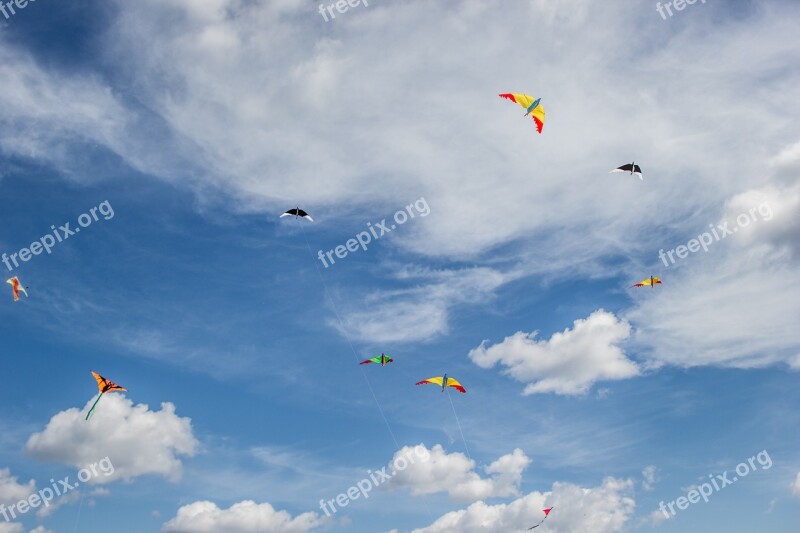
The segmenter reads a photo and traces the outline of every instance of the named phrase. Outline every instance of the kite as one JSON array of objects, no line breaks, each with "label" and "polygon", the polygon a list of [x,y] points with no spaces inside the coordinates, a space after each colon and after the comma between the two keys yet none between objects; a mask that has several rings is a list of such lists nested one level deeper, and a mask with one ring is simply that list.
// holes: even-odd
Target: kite
[{"label": "kite", "polygon": [[120,391],[118,392],[127,391],[126,389],[92,371],[92,374],[98,383],[99,394],[97,399],[87,414],[86,418],[87,422],[93,412],[98,402],[99,402],[103,395],[109,392]]},{"label": "kite", "polygon": [[417,385],[430,384],[434,384],[438,385],[442,387],[442,393],[448,387],[454,388],[462,393],[466,393],[465,388],[456,380],[450,377],[449,378],[446,373],[443,377],[435,377],[423,380],[415,384]]},{"label": "kite", "polygon": [[380,363],[383,367],[388,363],[393,362],[393,359],[387,355],[382,353],[381,355],[366,360],[361,362],[361,365],[373,363]]},{"label": "kite", "polygon": [[633,162],[630,164],[626,164],[616,168],[608,173],[621,172],[628,172],[632,175],[636,174],[640,180],[643,180],[642,172],[640,167]]},{"label": "kite", "polygon": [[648,286],[655,287],[656,284],[662,284],[661,278],[651,276],[649,279],[646,279],[639,283],[632,285],[631,288],[636,287],[641,287]]},{"label": "kite", "polygon": [[280,219],[284,217],[289,216],[301,217],[310,221],[313,222],[313,218],[306,212],[298,207],[297,208],[291,209],[280,215]]},{"label": "kite", "polygon": [[511,93],[499,94],[500,97],[505,98],[520,105],[527,110],[524,116],[531,115],[536,125],[538,133],[542,134],[542,131],[545,119],[545,112],[540,103],[541,98],[534,98],[525,94]]},{"label": "kite", "polygon": [[14,301],[19,301],[19,295],[20,291],[25,294],[26,297],[29,297],[25,287],[20,283],[19,279],[15,276],[5,281],[12,286]]},{"label": "kite", "polygon": [[544,509],[543,512],[545,513],[545,517],[537,524],[527,529],[529,530],[534,529],[540,526],[546,519],[547,518],[554,507],[552,507],[548,509]]}]

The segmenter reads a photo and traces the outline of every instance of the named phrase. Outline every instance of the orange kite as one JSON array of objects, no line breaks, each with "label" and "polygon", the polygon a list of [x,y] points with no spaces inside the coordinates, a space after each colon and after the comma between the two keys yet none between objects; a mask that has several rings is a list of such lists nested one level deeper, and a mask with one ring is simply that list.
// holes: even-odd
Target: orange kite
[{"label": "orange kite", "polygon": [[99,393],[98,397],[87,414],[86,418],[87,422],[93,412],[97,404],[105,393],[117,391],[122,392],[128,390],[92,371],[92,374],[97,382]]},{"label": "orange kite", "polygon": [[14,301],[19,301],[19,294],[20,292],[24,293],[27,298],[28,296],[25,287],[20,283],[19,279],[15,276],[5,281],[12,286]]}]

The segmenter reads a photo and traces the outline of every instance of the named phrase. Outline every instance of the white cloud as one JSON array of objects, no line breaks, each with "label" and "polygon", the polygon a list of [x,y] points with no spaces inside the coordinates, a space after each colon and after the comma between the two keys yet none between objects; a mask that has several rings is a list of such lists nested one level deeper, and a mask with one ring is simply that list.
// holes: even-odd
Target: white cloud
[{"label": "white cloud", "polygon": [[[800,316],[800,286],[789,281],[797,276],[800,247],[800,186],[796,183],[800,172],[800,159],[794,154],[798,150],[794,145],[775,158],[772,175],[765,186],[733,195],[721,207],[720,221],[728,221],[728,228],[739,230],[712,244],[707,252],[700,251],[687,257],[663,274],[664,286],[642,298],[624,316],[637,327],[634,336],[636,346],[658,364],[669,364],[686,367],[712,365],[742,368],[758,368],[782,362],[795,369],[800,369],[800,334],[795,326]],[[701,226],[690,238],[710,228]],[[741,216],[746,225],[740,228],[736,218]]]},{"label": "white cloud", "polygon": [[129,165],[143,172],[163,173],[164,153],[153,152],[151,160],[143,156],[140,151],[148,142],[144,136],[131,137],[131,130],[137,126],[136,115],[115,97],[114,90],[95,76],[65,76],[38,64],[33,56],[26,51],[6,43],[4,38],[0,36],[0,89],[4,95],[4,105],[0,107],[0,151],[52,165],[69,178],[81,181],[99,179],[86,173],[87,161],[77,154],[102,146],[121,156]]},{"label": "white cloud", "polygon": [[619,345],[630,336],[631,327],[627,321],[619,319],[612,313],[599,309],[585,319],[576,320],[572,329],[567,328],[562,332],[554,333],[549,340],[537,340],[537,332],[530,333],[518,332],[496,345],[487,347],[487,341],[469,352],[469,357],[481,368],[491,368],[499,363],[508,368],[504,372],[519,381],[528,383],[523,394],[529,394],[553,392],[559,394],[574,395],[587,393],[595,382],[602,380],[616,380],[629,378],[640,374],[637,365],[626,357]]},{"label": "white cloud", "polygon": [[526,529],[539,522],[543,516],[542,509],[554,507],[547,520],[547,531],[554,533],[572,533],[576,531],[591,531],[597,533],[621,532],[635,512],[635,502],[632,496],[634,481],[606,478],[600,487],[586,488],[566,483],[555,483],[549,493],[533,492],[508,504],[489,505],[482,501],[475,502],[466,509],[447,513],[427,527],[415,529],[413,533],[480,533],[488,531],[513,531]]},{"label": "white cloud", "polygon": [[[83,496],[80,490],[74,491],[62,495],[55,499],[46,506],[42,506],[35,512],[38,519],[42,520],[56,513],[61,507],[71,505],[80,502]],[[87,505],[91,504],[93,500],[88,500]]]},{"label": "white cloud", "polygon": [[[260,2],[182,0],[131,2],[117,0],[115,17],[100,41],[106,64],[126,64],[124,76],[63,76],[12,45],[0,47],[0,91],[9,105],[0,110],[5,132],[0,147],[9,154],[52,162],[60,169],[77,167],[73,138],[110,149],[133,167],[196,190],[203,204],[217,200],[233,211],[274,211],[301,197],[330,220],[373,209],[396,208],[397,198],[426,197],[434,210],[424,223],[411,226],[391,242],[413,252],[458,261],[481,261],[502,278],[522,265],[522,271],[567,276],[612,254],[630,254],[651,246],[657,229],[690,227],[687,217],[750,189],[763,164],[758,154],[786,142],[792,131],[784,118],[800,113],[800,102],[787,96],[800,80],[792,68],[775,75],[775,65],[790,64],[797,42],[794,5],[781,3],[749,13],[748,24],[727,24],[734,11],[708,10],[682,22],[686,31],[677,32],[654,15],[616,5],[571,1],[552,5],[537,1],[520,10],[495,10],[472,0],[428,4],[417,0],[370,6],[319,30],[319,16],[296,0]],[[425,340],[447,331],[452,306],[488,300],[502,283],[462,283],[457,275],[440,283],[424,281],[397,293],[374,293],[372,313],[346,308],[344,329],[360,339],[384,342]],[[544,135],[536,135],[511,104],[495,96],[505,90],[526,90],[542,96],[550,112]],[[645,183],[605,174],[632,154],[647,154]],[[516,69],[518,49],[554,49],[557,53],[538,57],[536,87]],[[748,103],[748,139],[741,136],[734,114],[743,93],[760,95]],[[800,148],[792,144],[773,160],[782,169],[797,159]],[[645,28],[651,38],[634,44],[618,26]],[[117,84],[146,104],[146,111],[116,94]],[[630,84],[631,67],[646,73],[648,84]],[[710,36],[704,29],[713,12],[720,20]],[[683,112],[662,104],[679,94]],[[684,50],[694,51],[687,64]],[[539,31],[527,31],[534,20]]]},{"label": "white cloud", "polygon": [[484,468],[487,477],[481,477],[475,470],[476,463],[461,453],[446,453],[442,446],[437,444],[427,451],[422,444],[417,446],[420,450],[404,447],[395,454],[393,461],[399,457],[412,455],[423,456],[430,453],[430,460],[413,462],[405,469],[396,473],[389,483],[389,488],[408,488],[413,495],[424,495],[438,493],[445,493],[454,500],[467,502],[496,497],[518,496],[522,473],[531,462],[521,449],[515,449],[512,453],[503,456]]},{"label": "white cloud", "polygon": [[645,491],[652,491],[657,479],[656,478],[657,468],[653,465],[649,465],[643,469],[642,474],[643,479],[642,486]]},{"label": "white cloud", "polygon": [[37,527],[29,531],[29,533],[55,533],[55,532],[42,526],[37,526]]},{"label": "white cloud", "polygon": [[182,467],[180,456],[193,456],[199,444],[193,435],[190,418],[177,417],[173,403],[162,403],[160,411],[150,411],[149,407],[142,404],[134,405],[132,401],[120,393],[105,395],[89,422],[84,420],[84,415],[93,400],[88,403],[84,409],[70,408],[53,416],[43,431],[31,435],[25,447],[26,452],[37,459],[44,461],[54,461],[80,468],[99,462],[107,457],[113,466],[113,473],[107,476],[101,465],[98,469],[99,475],[90,477],[89,483],[104,484],[119,479],[129,480],[147,474],[161,475],[175,482],[181,477]]},{"label": "white cloud", "polygon": [[22,525],[17,523],[4,522],[0,522],[0,533],[24,533],[24,529]]},{"label": "white cloud", "polygon": [[[775,78],[773,65],[790,60],[796,39],[789,5],[760,10],[743,25],[716,24],[711,40],[701,31],[676,33],[655,16],[621,6],[572,1],[553,6],[534,1],[521,10],[494,10],[472,0],[431,5],[418,1],[370,6],[319,30],[320,18],[308,5],[292,0],[266,2],[147,0],[135,6],[116,0],[117,12],[101,45],[107,61],[125,61],[127,74],[119,82],[148,104],[148,118],[139,117],[114,98],[113,90],[94,78],[64,80],[36,66],[35,83],[1,82],[0,89],[24,100],[11,119],[28,123],[39,136],[52,129],[65,139],[75,130],[120,154],[138,167],[155,158],[193,162],[196,172],[181,172],[179,164],[159,164],[150,170],[159,176],[200,188],[222,189],[235,198],[234,209],[272,210],[300,197],[326,211],[341,213],[342,202],[391,206],[397,197],[423,194],[440,207],[433,224],[418,225],[402,243],[417,252],[458,258],[473,257],[500,244],[557,233],[567,248],[578,239],[602,250],[606,242],[635,243],[634,237],[742,188],[754,166],[753,158],[738,157],[735,166],[720,168],[728,153],[753,154],[782,136],[780,116],[792,116],[799,104],[782,94],[798,77],[792,69]],[[541,137],[497,92],[526,89],[544,97],[543,104],[554,110]],[[631,153],[647,153],[646,168],[661,177],[644,185],[604,174]],[[515,73],[519,49],[556,49],[558,53],[537,58],[537,84]],[[754,135],[746,140],[732,127],[737,119],[726,112],[740,104],[740,94],[756,90],[761,97],[749,102],[748,128]],[[631,62],[642,61],[649,84],[631,84],[629,76],[608,74],[629,71]],[[632,44],[618,26],[647,28],[652,40]],[[27,61],[11,61],[0,79],[23,80],[18,74],[32,68]],[[147,143],[151,122],[172,133],[160,143]],[[662,103],[680,93],[683,114]],[[604,239],[586,239],[587,227],[602,232]],[[686,25],[709,23],[703,14]],[[683,58],[686,49],[694,50],[691,65]],[[21,54],[12,49],[7,54],[9,60]],[[539,32],[526,31],[535,20]],[[99,134],[86,126],[100,123]],[[679,150],[683,165],[673,164]],[[79,124],[64,133],[63,124]],[[413,36],[399,29],[415,27]],[[89,111],[81,121],[81,105]],[[737,91],[728,81],[737,78]]]},{"label": "white cloud", "polygon": [[30,480],[27,484],[22,484],[17,481],[17,477],[11,476],[9,468],[0,469],[0,504],[9,505],[16,503],[21,500],[25,499],[35,491],[35,480]]},{"label": "white cloud", "polygon": [[792,487],[792,491],[793,495],[798,496],[800,496],[800,472],[799,472],[796,477]]},{"label": "white cloud", "polygon": [[347,298],[341,307],[342,325],[338,321],[331,323],[347,336],[366,341],[382,343],[425,341],[448,332],[450,310],[459,305],[485,301],[492,297],[493,291],[515,277],[489,268],[480,268],[435,272],[423,269],[405,268],[395,273],[395,277],[406,283],[416,283],[413,288],[374,292],[363,298]]},{"label": "white cloud", "polygon": [[163,525],[162,529],[163,533],[215,533],[221,531],[228,533],[303,533],[322,525],[327,521],[314,513],[305,513],[293,518],[287,511],[277,511],[268,503],[258,504],[250,500],[237,503],[224,511],[211,501],[200,501],[181,507],[174,518]]},{"label": "white cloud", "polygon": [[[742,248],[749,248],[760,243],[769,244],[779,249],[786,248],[795,255],[798,251],[800,224],[800,183],[786,186],[771,184],[759,189],[752,189],[736,195],[726,201],[723,221],[727,220],[736,231],[736,235],[731,237],[730,244]],[[738,227],[736,220],[742,221],[742,226]],[[800,169],[796,176],[800,178]]]},{"label": "white cloud", "polygon": [[642,524],[646,524],[652,527],[657,527],[672,517],[664,514],[664,512],[660,510],[655,510],[650,513],[639,522]]}]

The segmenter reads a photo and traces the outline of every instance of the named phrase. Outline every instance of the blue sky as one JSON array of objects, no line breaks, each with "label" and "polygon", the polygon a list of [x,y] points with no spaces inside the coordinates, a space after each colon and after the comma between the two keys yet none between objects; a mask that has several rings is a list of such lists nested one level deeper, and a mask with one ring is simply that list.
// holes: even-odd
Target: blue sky
[{"label": "blue sky", "polygon": [[[0,253],[12,254],[106,201],[114,211],[85,228],[6,274],[19,276],[31,296],[14,303],[8,285],[0,302],[3,366],[0,397],[0,505],[7,507],[107,456],[115,471],[10,522],[0,518],[0,533],[100,531],[111,521],[123,532],[434,532],[521,531],[541,520],[543,507],[556,506],[541,531],[793,531],[800,515],[800,390],[798,254],[800,143],[796,126],[798,8],[791,2],[697,2],[663,21],[653,3],[519,2],[512,7],[476,0],[430,4],[416,0],[360,3],[326,23],[314,4],[293,0],[144,0],[135,4],[115,1],[33,2],[0,24]],[[327,268],[316,257],[422,198],[430,210]],[[411,449],[429,456],[330,517],[319,507]],[[763,451],[770,459],[748,475],[666,520],[658,508]],[[657,255],[760,206],[745,228],[667,267]],[[542,136],[500,92],[525,92],[541,97],[548,114]],[[92,369],[130,389],[104,398],[90,422],[82,420],[96,393]],[[464,384],[467,395],[413,384],[446,372]],[[643,166],[645,180],[607,171],[632,159]],[[396,359],[386,368],[356,363],[383,351]],[[277,217],[297,204],[311,213],[315,222]],[[628,287],[652,274],[664,279],[656,289]]]}]

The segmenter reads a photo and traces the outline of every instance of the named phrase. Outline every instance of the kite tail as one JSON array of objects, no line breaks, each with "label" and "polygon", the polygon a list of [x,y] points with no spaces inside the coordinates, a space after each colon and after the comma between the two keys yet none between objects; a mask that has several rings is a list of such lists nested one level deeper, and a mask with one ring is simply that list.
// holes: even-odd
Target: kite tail
[{"label": "kite tail", "polygon": [[97,399],[92,406],[86,416],[85,420],[88,421],[89,418],[93,412],[96,406],[102,397],[104,395],[102,394],[103,393],[99,394]]}]

